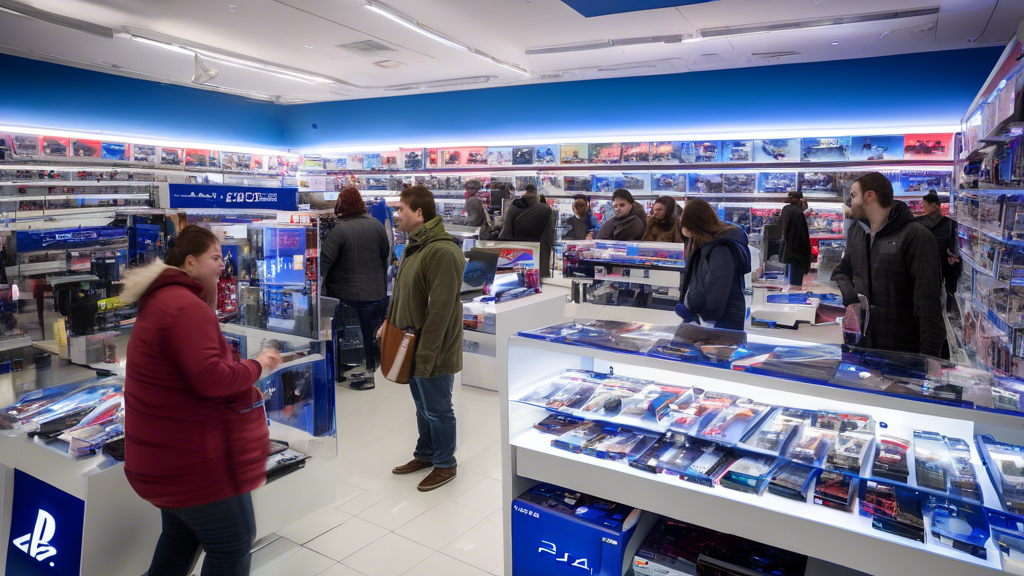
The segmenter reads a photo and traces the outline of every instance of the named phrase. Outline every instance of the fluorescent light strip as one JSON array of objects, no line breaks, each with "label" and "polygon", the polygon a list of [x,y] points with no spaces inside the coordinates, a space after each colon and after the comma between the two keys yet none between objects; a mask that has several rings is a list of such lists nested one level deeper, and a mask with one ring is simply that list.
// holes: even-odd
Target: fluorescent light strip
[{"label": "fluorescent light strip", "polygon": [[415,20],[409,19],[378,4],[367,2],[364,7],[401,25],[448,46],[459,50],[468,52],[485,59],[501,67],[530,77],[530,72],[514,64],[504,62],[483,52],[446,37],[432,30]]},{"label": "fluorescent light strip", "polygon": [[[40,135],[80,139],[99,139],[116,142],[158,146],[172,148],[186,148],[203,149],[264,155],[276,155],[297,158],[302,154],[272,149],[256,148],[250,146],[205,142],[183,141],[126,134],[116,134],[103,131],[81,130],[70,130],[36,126],[0,125],[0,133],[7,134],[15,133],[19,134]],[[73,160],[72,156],[67,160]]]}]

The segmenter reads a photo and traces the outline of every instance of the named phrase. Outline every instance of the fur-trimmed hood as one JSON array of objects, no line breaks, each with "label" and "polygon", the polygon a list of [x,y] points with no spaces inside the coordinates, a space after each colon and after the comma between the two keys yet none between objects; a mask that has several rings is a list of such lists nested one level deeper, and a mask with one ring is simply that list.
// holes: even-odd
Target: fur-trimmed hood
[{"label": "fur-trimmed hood", "polygon": [[201,296],[204,290],[202,285],[177,268],[170,266],[159,260],[126,273],[124,282],[125,286],[119,298],[124,304],[131,304],[139,301],[153,291],[171,285],[180,285],[188,288],[194,292],[197,296]]}]

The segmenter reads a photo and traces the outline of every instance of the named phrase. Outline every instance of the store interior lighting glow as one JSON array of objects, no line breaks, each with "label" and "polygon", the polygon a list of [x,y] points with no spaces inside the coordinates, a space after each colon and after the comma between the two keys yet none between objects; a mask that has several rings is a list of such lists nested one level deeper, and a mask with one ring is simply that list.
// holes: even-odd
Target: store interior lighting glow
[{"label": "store interior lighting glow", "polygon": [[527,76],[531,75],[529,72],[523,69],[513,65],[507,64],[496,59],[491,58],[492,63],[509,70]]},{"label": "store interior lighting glow", "polygon": [[454,48],[464,51],[469,51],[469,47],[463,45],[450,40],[428,30],[422,27],[416,22],[408,20],[379,6],[371,4],[365,4],[366,8],[393,21],[419,33],[432,39]]},{"label": "store interior lighting glow", "polygon": [[184,54],[193,55],[194,51],[175,45],[157,41],[131,34],[130,39],[134,41],[149,45]]}]

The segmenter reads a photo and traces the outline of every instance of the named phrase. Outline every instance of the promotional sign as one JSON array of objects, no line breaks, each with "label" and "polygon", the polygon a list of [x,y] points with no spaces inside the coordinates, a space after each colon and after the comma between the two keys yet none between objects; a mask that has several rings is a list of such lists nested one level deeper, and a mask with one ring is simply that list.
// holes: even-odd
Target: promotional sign
[{"label": "promotional sign", "polygon": [[101,158],[102,143],[100,141],[90,140],[82,140],[76,139],[72,141],[72,156],[79,157]]},{"label": "promotional sign", "polygon": [[185,166],[190,167],[207,167],[209,163],[210,150],[192,149],[186,149],[185,154]]},{"label": "promotional sign", "polygon": [[123,227],[79,227],[81,228],[21,231],[17,231],[15,236],[16,246],[19,253],[47,250],[61,250],[112,243],[117,240],[127,238],[127,229]]},{"label": "promotional sign", "polygon": [[264,277],[265,284],[272,285],[303,285],[305,281],[305,236],[306,232],[304,228],[267,228],[265,234],[265,245],[264,252],[266,269]]},{"label": "promotional sign", "polygon": [[[67,157],[70,146],[70,139],[66,138],[53,137],[49,136],[44,136],[39,139],[42,143],[41,151],[43,156],[56,157]],[[24,152],[27,154],[30,152]]]},{"label": "promotional sign", "polygon": [[849,159],[853,161],[875,161],[904,159],[904,136],[859,136],[852,138]]},{"label": "promotional sign", "polygon": [[190,184],[177,184],[171,183],[169,187],[170,208],[216,208],[249,209],[253,208],[292,211],[297,210],[297,200],[298,188],[276,188]]},{"label": "promotional sign", "polygon": [[109,160],[125,161],[129,159],[128,149],[129,150],[128,145],[120,143],[114,143],[104,142],[102,145],[102,158]]},{"label": "promotional sign", "polygon": [[943,160],[952,159],[953,145],[952,147],[953,134],[905,134],[904,150],[906,159]]},{"label": "promotional sign", "polygon": [[184,149],[170,148],[161,148],[160,164],[165,165],[181,165],[183,160]]},{"label": "promotional sign", "polygon": [[46,575],[51,576],[77,576],[80,572],[85,502],[19,470],[15,470],[11,525],[6,564],[6,573],[22,576]]},{"label": "promotional sign", "polygon": [[[38,156],[40,152],[40,137],[36,136],[13,134],[11,137],[11,144],[15,155],[19,157],[29,157]],[[67,156],[67,146],[63,155]]]}]

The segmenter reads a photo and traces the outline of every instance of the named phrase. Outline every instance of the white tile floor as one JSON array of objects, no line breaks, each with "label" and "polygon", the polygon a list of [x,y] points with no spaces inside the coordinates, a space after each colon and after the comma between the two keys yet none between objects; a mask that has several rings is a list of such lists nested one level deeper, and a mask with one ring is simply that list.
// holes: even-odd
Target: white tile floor
[{"label": "white tile floor", "polygon": [[414,406],[407,387],[379,380],[375,390],[363,392],[337,388],[339,453],[337,460],[337,502],[278,532],[278,539],[254,552],[251,574],[263,576],[423,576],[439,574],[454,576],[503,575],[501,503],[500,419],[497,393],[463,386],[458,476],[455,481],[431,493],[418,493],[416,485],[427,471],[404,477],[391,475],[390,469],[409,460],[417,437]]}]

